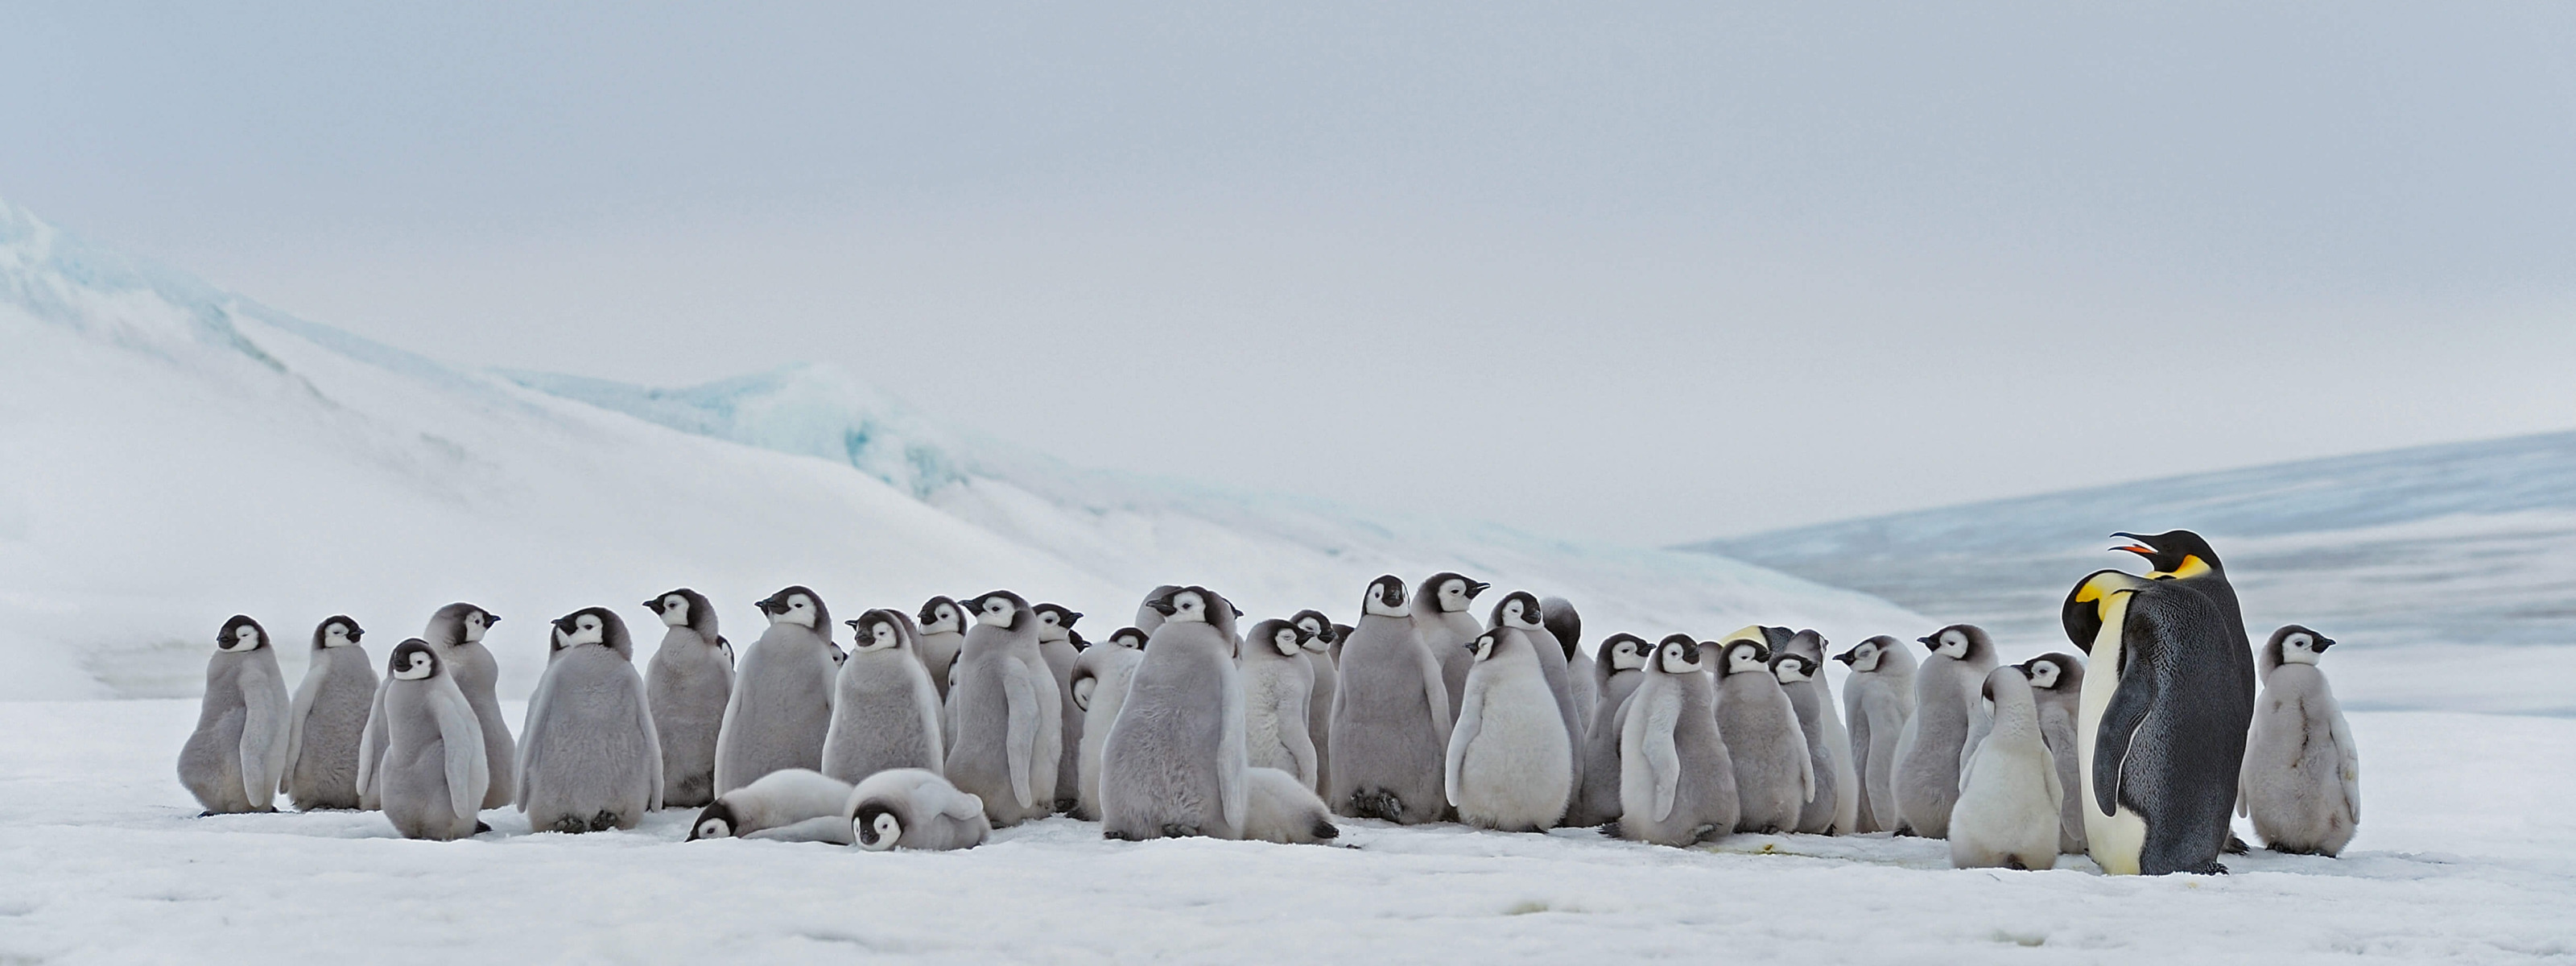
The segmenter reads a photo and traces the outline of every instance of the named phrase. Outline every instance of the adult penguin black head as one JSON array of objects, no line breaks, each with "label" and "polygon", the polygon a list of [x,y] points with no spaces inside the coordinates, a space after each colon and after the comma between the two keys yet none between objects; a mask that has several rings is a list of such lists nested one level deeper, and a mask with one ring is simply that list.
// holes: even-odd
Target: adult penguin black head
[{"label": "adult penguin black head", "polygon": [[2133,542],[2111,549],[2137,554],[2144,558],[2153,569],[2149,579],[2198,577],[2207,574],[2224,574],[2224,568],[2214,551],[2200,535],[2188,530],[2173,530],[2160,534],[2149,536],[2128,533],[2113,533],[2112,537]]},{"label": "adult penguin black head", "polygon": [[1374,579],[1370,584],[1364,596],[1363,613],[1367,615],[1394,617],[1409,617],[1413,613],[1407,598],[1407,589],[1405,581],[1395,575],[1387,574]]},{"label": "adult penguin black head", "polygon": [[322,621],[314,631],[312,645],[317,651],[329,648],[359,645],[364,632],[355,620],[345,615],[335,615]]},{"label": "adult penguin black head", "polygon": [[244,653],[271,646],[267,634],[258,622],[249,616],[237,614],[228,619],[220,630],[217,640],[219,650],[237,653]]},{"label": "adult penguin black head", "polygon": [[656,613],[665,626],[687,627],[699,634],[702,639],[712,642],[718,634],[717,616],[711,604],[704,595],[690,588],[674,588],[641,605]]},{"label": "adult penguin black head", "polygon": [[806,627],[825,640],[829,640],[833,632],[828,609],[820,596],[802,585],[790,585],[756,604],[770,619],[772,624],[792,624]]}]

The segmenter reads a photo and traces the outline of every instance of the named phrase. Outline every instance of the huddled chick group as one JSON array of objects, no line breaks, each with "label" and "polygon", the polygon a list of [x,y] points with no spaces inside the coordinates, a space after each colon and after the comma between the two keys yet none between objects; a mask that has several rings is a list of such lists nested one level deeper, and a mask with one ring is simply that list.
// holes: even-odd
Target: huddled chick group
[{"label": "huddled chick group", "polygon": [[[1313,609],[1239,628],[1240,611],[1203,586],[1156,587],[1128,625],[1094,646],[1073,629],[1081,614],[1005,591],[862,613],[845,652],[821,596],[797,585],[758,602],[770,625],[737,659],[706,597],[684,587],[645,602],[667,632],[641,675],[622,619],[601,607],[556,619],[546,665],[515,743],[495,700],[496,666],[482,639],[500,618],[473,604],[450,604],[393,651],[381,683],[367,662],[356,620],[334,615],[314,629],[311,669],[290,699],[263,628],[246,615],[226,622],[209,669],[201,721],[181,754],[179,776],[210,813],[270,810],[281,792],[299,809],[378,809],[408,838],[453,839],[486,831],[479,810],[515,804],[539,832],[633,829],[651,809],[703,807],[688,835],[832,842],[871,850],[972,848],[994,829],[1065,811],[1124,841],[1190,835],[1308,844],[1337,837],[1333,814],[1408,824],[1451,820],[1510,832],[1597,826],[1625,839],[1683,847],[1735,832],[1892,833],[1949,839],[1954,865],[2045,869],[2124,816],[2160,813],[2154,798],[2114,772],[2118,799],[2091,810],[2088,728],[2103,729],[2081,657],[2057,652],[2002,667],[1984,630],[1956,624],[1920,638],[1926,657],[1883,635],[1831,656],[1852,670],[1839,708],[1822,672],[1827,643],[1816,632],[1755,625],[1715,640],[1612,634],[1584,658],[1580,618],[1568,601],[1512,591],[1478,621],[1469,609],[1488,585],[1445,571],[1412,588],[1392,574],[1369,582],[1355,625]],[[2274,849],[2335,854],[2359,817],[2351,740],[2315,662],[2332,641],[2296,625],[2274,634],[2261,659],[2266,689],[2232,795]]]}]

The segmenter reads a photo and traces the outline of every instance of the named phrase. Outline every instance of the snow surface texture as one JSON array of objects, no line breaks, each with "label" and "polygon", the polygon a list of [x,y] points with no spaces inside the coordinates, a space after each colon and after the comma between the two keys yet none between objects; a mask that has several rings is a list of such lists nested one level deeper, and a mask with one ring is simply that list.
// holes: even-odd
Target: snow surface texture
[{"label": "snow surface texture", "polygon": [[2257,641],[2281,624],[2306,623],[2343,642],[2326,664],[2345,707],[2576,714],[2576,696],[2564,684],[2576,678],[2576,432],[2399,450],[2157,480],[1792,529],[1692,545],[1826,583],[1871,592],[1928,615],[1983,624],[2001,640],[2026,648],[2067,649],[2057,609],[2077,578],[2102,566],[2142,570],[2129,554],[2103,552],[2114,530],[2150,534],[2178,527],[2199,531],[2221,553]]},{"label": "snow surface texture", "polygon": [[1219,589],[1258,617],[1312,607],[1348,617],[1368,579],[1387,571],[1415,579],[1444,568],[1577,601],[1601,631],[1718,633],[1755,621],[1815,626],[1839,637],[1930,625],[1887,602],[1708,555],[1562,544],[1501,527],[1365,517],[1304,500],[1236,495],[1074,470],[1044,458],[960,445],[833,369],[806,368],[657,396],[668,404],[594,406],[404,352],[268,309],[176,272],[83,242],[0,200],[0,453],[0,612],[0,700],[196,694],[213,634],[230,613],[251,613],[273,631],[289,679],[301,676],[311,624],[343,612],[365,624],[376,661],[447,601],[477,602],[505,618],[491,636],[504,696],[525,696],[543,664],[546,620],[588,605],[619,609],[682,584],[709,594],[739,646],[765,624],[750,603],[791,582],[813,586],[842,614],[1006,587],[1100,616],[1081,630],[1105,637],[1157,583],[1197,583]]},{"label": "snow surface texture", "polygon": [[2147,962],[2178,955],[2211,962],[2514,961],[2576,957],[2576,826],[2563,820],[2563,803],[2576,798],[2576,720],[2439,713],[2362,713],[2350,720],[2363,752],[2365,821],[2345,857],[2233,856],[2230,877],[2101,878],[2082,857],[2062,857],[2056,872],[1950,871],[1943,842],[1885,837],[1738,836],[1692,851],[1608,840],[1588,829],[1529,835],[1345,820],[1342,848],[1203,840],[1105,842],[1094,824],[1059,817],[997,832],[988,846],[957,853],[868,853],[827,845],[732,840],[683,843],[691,811],[657,812],[635,833],[531,834],[516,811],[485,811],[497,833],[451,844],[399,840],[380,813],[264,814],[202,818],[169,769],[196,711],[189,701],[0,703],[0,925],[0,962],[852,961],[1108,963],[1114,961],[1595,962],[1634,957],[1810,962]]}]

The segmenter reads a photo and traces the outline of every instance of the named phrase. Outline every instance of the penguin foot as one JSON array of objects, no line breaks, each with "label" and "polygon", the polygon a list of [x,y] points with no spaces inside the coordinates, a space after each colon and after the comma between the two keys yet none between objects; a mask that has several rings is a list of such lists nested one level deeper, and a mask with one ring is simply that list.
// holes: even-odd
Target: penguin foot
[{"label": "penguin foot", "polygon": [[2250,849],[2245,841],[2231,833],[2223,849],[2224,854],[2237,855],[2249,854]]},{"label": "penguin foot", "polygon": [[475,825],[475,829],[473,834],[479,835],[491,832],[492,828],[488,824],[478,820]]}]

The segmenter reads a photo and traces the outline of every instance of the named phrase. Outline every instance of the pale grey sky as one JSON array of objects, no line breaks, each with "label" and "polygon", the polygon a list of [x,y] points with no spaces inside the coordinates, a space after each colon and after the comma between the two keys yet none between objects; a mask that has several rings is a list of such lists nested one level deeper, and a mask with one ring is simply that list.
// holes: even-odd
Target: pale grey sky
[{"label": "pale grey sky", "polygon": [[283,309],[442,358],[678,386],[811,359],[838,361],[939,417],[1084,463],[1502,520],[1541,532],[1660,544],[1877,512],[2296,457],[2576,426],[2576,7],[2560,4],[2253,4],[1525,5],[1455,4],[571,5],[7,5],[0,27],[0,194],[69,229],[176,264]]}]

